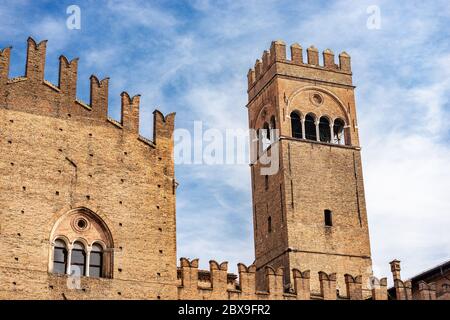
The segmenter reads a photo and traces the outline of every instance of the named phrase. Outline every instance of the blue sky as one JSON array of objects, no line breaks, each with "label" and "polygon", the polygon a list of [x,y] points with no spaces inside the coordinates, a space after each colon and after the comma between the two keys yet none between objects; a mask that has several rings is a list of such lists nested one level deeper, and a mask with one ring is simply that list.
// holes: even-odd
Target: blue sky
[{"label": "blue sky", "polygon": [[[242,1],[212,1],[204,0],[176,2],[144,1],[43,1],[18,0],[0,2],[0,43],[2,47],[13,45],[11,77],[23,75],[24,69],[26,39],[30,34],[38,41],[48,38],[46,78],[57,84],[58,56],[63,53],[71,59],[79,56],[78,97],[89,102],[89,76],[110,77],[110,116],[119,119],[120,93],[125,90],[132,94],[141,93],[141,135],[152,137],[152,112],[156,107],[165,113],[176,111],[176,127],[192,130],[193,121],[202,120],[205,128],[247,128],[246,97],[247,71],[275,39],[283,39],[287,45],[298,41],[304,48],[313,44],[321,51],[330,47],[336,54],[344,50],[351,55],[363,155],[363,165],[374,268],[376,275],[390,275],[388,261],[398,257],[403,263],[403,276],[407,277],[450,258],[450,202],[448,198],[450,187],[450,108],[449,104],[450,80],[450,5],[448,1]],[[178,165],[175,171],[180,185],[177,194],[178,255],[201,259],[200,267],[207,267],[208,260],[229,261],[233,271],[238,262],[249,264],[253,261],[253,243],[250,178],[248,165]],[[66,8],[73,3],[81,8],[81,30],[66,29]],[[381,13],[381,29],[373,30],[366,28],[369,5],[378,5]]]}]

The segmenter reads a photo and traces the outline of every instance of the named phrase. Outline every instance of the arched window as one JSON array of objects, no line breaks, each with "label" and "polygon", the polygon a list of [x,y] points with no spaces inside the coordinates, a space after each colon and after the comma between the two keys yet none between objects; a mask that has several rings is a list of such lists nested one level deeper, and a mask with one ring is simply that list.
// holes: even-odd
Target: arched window
[{"label": "arched window", "polygon": [[272,116],[270,122],[270,128],[272,129],[276,129],[276,125],[275,116]]},{"label": "arched window", "polygon": [[324,210],[324,218],[325,226],[330,227],[332,226],[332,213],[331,211],[327,209],[328,210]]},{"label": "arched window", "polygon": [[298,113],[294,111],[290,115],[291,121],[291,125],[292,137],[295,138],[303,138],[301,121],[300,117]]},{"label": "arched window", "polygon": [[[48,268],[50,272],[73,275],[97,277],[108,278],[112,278],[114,263],[113,257],[114,243],[110,230],[103,219],[95,213],[89,209],[84,207],[71,210],[62,216],[57,220],[50,236],[52,246],[51,247],[52,252],[49,256],[49,266]],[[71,246],[67,245],[72,242]]]},{"label": "arched window", "polygon": [[80,242],[75,242],[71,251],[71,274],[74,275],[83,276],[85,275],[86,265],[86,253],[84,245]]},{"label": "arched window", "polygon": [[276,123],[275,116],[272,116],[270,120],[270,131],[271,142],[275,142],[276,136]]},{"label": "arched window", "polygon": [[345,124],[343,120],[338,118],[334,121],[333,130],[333,142],[339,144],[344,145],[346,144],[345,140],[345,136],[344,131]]},{"label": "arched window", "polygon": [[262,151],[265,151],[270,145],[270,132],[269,125],[266,121],[263,126],[262,130],[260,130],[260,137],[261,141]]},{"label": "arched window", "polygon": [[264,137],[268,140],[270,140],[270,128],[268,123],[266,121],[263,126],[263,137]]},{"label": "arched window", "polygon": [[317,140],[316,129],[315,121],[315,117],[313,115],[309,114],[305,116],[305,133],[306,139],[311,140]]},{"label": "arched window", "polygon": [[272,220],[270,216],[268,218],[268,233],[271,233],[272,231]]},{"label": "arched window", "polygon": [[89,274],[90,277],[103,277],[103,250],[102,246],[98,244],[94,244],[90,253]]},{"label": "arched window", "polygon": [[325,142],[331,142],[330,122],[327,117],[321,117],[319,123],[319,129],[320,141]]},{"label": "arched window", "polygon": [[67,269],[67,249],[66,244],[63,240],[59,239],[58,238],[55,242],[54,248],[53,261],[53,273],[61,274],[65,274]]}]

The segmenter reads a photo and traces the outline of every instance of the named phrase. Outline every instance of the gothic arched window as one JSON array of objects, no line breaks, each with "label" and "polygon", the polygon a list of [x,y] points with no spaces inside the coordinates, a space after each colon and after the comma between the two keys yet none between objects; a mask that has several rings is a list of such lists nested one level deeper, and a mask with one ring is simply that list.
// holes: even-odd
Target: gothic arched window
[{"label": "gothic arched window", "polygon": [[90,209],[82,207],[74,209],[61,216],[56,222],[51,235],[52,243],[51,250],[53,250],[49,256],[49,272],[72,275],[108,278],[112,278],[113,274],[113,256],[114,242],[110,231],[104,220]]},{"label": "gothic arched window", "polygon": [[303,138],[302,127],[300,115],[296,112],[295,111],[290,114],[291,121],[291,125],[292,137],[295,138]]},{"label": "gothic arched window", "polygon": [[67,259],[68,255],[67,254],[68,252],[66,244],[63,240],[59,239],[58,238],[55,242],[54,248],[53,261],[53,272],[59,274],[65,274],[67,269]]},{"label": "gothic arched window", "polygon": [[320,118],[319,125],[319,129],[320,141],[325,142],[331,142],[331,137],[330,122],[328,118],[323,116]]},{"label": "gothic arched window", "polygon": [[315,119],[314,115],[310,114],[307,114],[305,118],[305,133],[306,139],[311,140],[317,140],[316,128]]}]

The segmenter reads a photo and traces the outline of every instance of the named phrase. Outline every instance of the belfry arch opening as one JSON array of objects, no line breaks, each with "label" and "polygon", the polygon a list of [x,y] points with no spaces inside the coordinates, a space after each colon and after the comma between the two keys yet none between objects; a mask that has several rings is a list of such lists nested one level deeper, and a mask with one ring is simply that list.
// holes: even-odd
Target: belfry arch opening
[{"label": "belfry arch opening", "polygon": [[302,127],[301,118],[298,112],[294,111],[290,113],[291,125],[291,133],[293,138],[297,138],[301,139],[303,138]]},{"label": "belfry arch opening", "polygon": [[305,138],[309,140],[313,140],[316,141],[317,139],[316,125],[315,121],[316,119],[314,115],[312,114],[307,114],[305,118]]},{"label": "belfry arch opening", "polygon": [[331,133],[330,122],[328,118],[324,116],[322,116],[319,121],[319,129],[320,141],[323,142],[331,142]]}]

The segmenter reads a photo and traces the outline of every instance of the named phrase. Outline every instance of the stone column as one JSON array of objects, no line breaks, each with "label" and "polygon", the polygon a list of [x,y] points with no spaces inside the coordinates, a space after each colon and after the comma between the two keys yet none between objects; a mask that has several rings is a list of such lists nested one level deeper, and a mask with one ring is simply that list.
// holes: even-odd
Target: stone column
[{"label": "stone column", "polygon": [[334,143],[333,139],[334,141],[333,129],[333,125],[334,124],[330,123],[330,141],[328,142],[333,143]]},{"label": "stone column", "polygon": [[305,120],[303,117],[301,120],[302,137],[302,139],[306,139],[306,135],[305,124]]},{"label": "stone column", "polygon": [[67,264],[66,268],[66,272],[69,276],[71,273],[71,256],[73,245],[69,245],[68,248]]},{"label": "stone column", "polygon": [[320,121],[318,120],[315,121],[316,133],[316,141],[320,141],[320,134],[319,125]]},{"label": "stone column", "polygon": [[89,276],[90,257],[90,255],[92,247],[88,247],[86,251],[86,255],[85,268],[85,276]]}]

